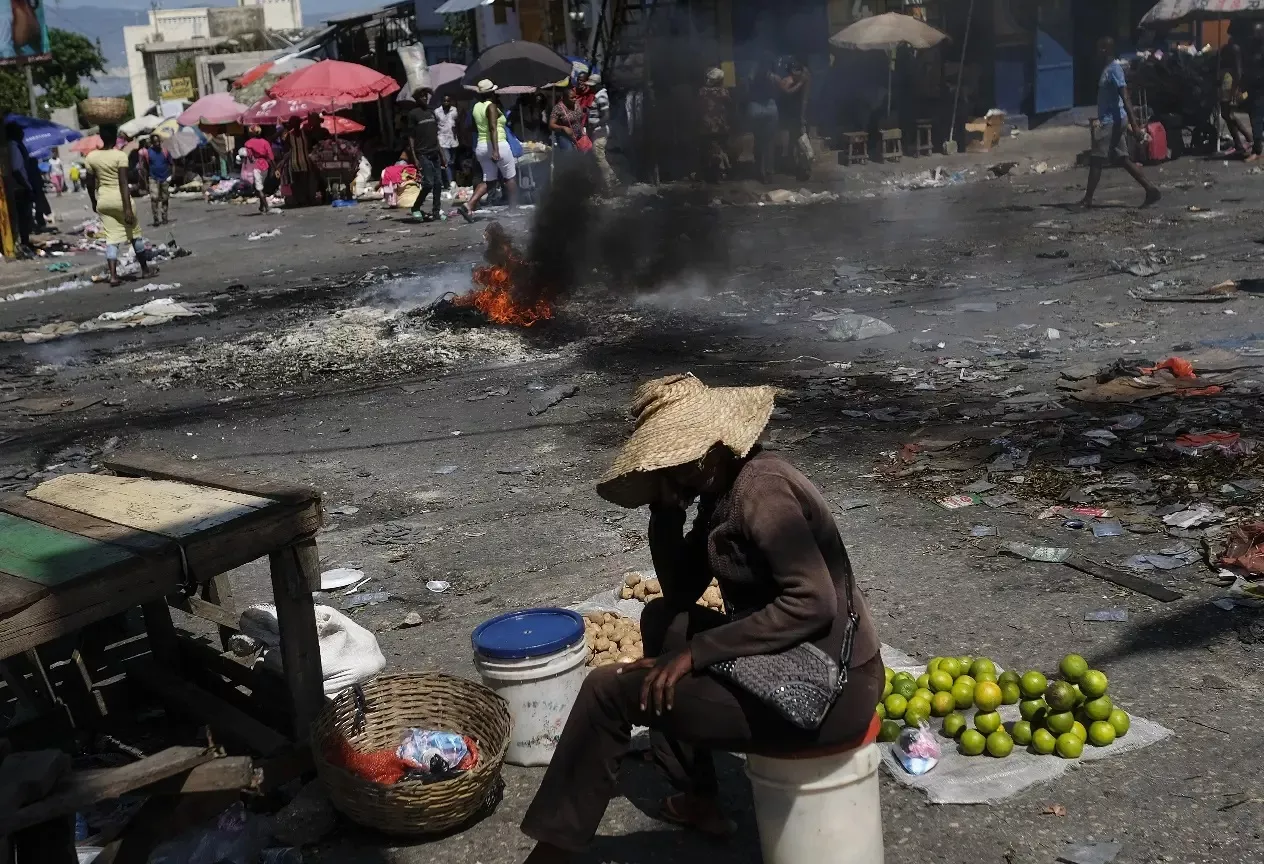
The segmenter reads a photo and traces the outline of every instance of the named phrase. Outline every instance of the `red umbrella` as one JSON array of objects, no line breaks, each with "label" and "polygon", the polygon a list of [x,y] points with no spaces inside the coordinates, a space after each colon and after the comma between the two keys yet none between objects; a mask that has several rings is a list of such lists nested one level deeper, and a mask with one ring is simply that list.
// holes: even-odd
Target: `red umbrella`
[{"label": "red umbrella", "polygon": [[303,118],[313,114],[331,111],[339,107],[326,100],[284,99],[264,98],[247,109],[241,116],[240,123],[245,126],[256,125],[262,126],[283,123],[296,117]]},{"label": "red umbrella", "polygon": [[276,99],[321,100],[333,105],[347,105],[355,102],[372,101],[400,90],[400,85],[392,78],[367,67],[357,64],[333,60],[324,60],[285,76],[268,90],[268,95]]},{"label": "red umbrella", "polygon": [[274,61],[266,61],[252,68],[237,79],[232,85],[234,89],[243,89],[269,74],[278,75],[284,75],[315,64],[316,61],[306,58],[290,56]]},{"label": "red umbrella", "polygon": [[81,155],[85,155],[90,152],[104,148],[104,143],[100,135],[92,135],[77,140],[68,146],[72,151]]},{"label": "red umbrella", "polygon": [[326,114],[321,121],[322,127],[331,134],[336,136],[359,133],[365,130],[365,126],[351,119],[332,114]]}]

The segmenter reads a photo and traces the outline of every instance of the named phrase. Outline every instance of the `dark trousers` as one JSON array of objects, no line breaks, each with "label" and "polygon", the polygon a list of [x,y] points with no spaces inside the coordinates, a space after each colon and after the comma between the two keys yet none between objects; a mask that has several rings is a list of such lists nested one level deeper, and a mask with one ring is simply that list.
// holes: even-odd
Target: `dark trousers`
[{"label": "dark trousers", "polygon": [[[583,684],[540,788],[523,821],[522,830],[533,839],[575,852],[589,844],[616,789],[619,761],[627,754],[633,725],[650,726],[653,759],[678,790],[713,797],[718,787],[712,759],[712,751],[776,753],[842,743],[865,734],[884,685],[882,659],[878,656],[851,671],[849,683],[819,729],[808,734],[757,701],[701,669],[693,671],[676,684],[673,710],[660,716],[639,710],[640,690],[649,670],[637,670],[619,674],[617,665],[594,669]],[[640,622],[646,656],[669,656],[687,648],[692,634],[724,624],[725,617],[698,605],[685,612],[673,613],[663,599],[646,605]]]},{"label": "dark trousers", "polygon": [[419,215],[422,211],[424,202],[428,193],[432,196],[432,214],[434,218],[438,218],[440,210],[442,182],[442,177],[438,157],[418,154],[419,167],[419,179],[421,187],[421,193],[414,204],[412,214]]},{"label": "dark trousers", "polygon": [[22,187],[14,189],[10,204],[13,209],[14,216],[19,236],[19,242],[28,247],[31,243],[31,237],[35,224],[35,206],[34,199],[30,191]]},{"label": "dark trousers", "polygon": [[[1250,118],[1253,144],[1252,151],[1255,155],[1264,155],[1264,93],[1257,93],[1257,89],[1253,87],[1249,97],[1247,106]],[[1264,89],[1264,82],[1260,82],[1260,87]]]}]

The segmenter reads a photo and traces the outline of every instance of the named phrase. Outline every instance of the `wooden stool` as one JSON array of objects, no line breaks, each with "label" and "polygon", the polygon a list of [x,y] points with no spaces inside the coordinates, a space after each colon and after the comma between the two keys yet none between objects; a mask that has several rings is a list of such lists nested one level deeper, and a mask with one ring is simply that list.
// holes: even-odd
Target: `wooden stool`
[{"label": "wooden stool", "polygon": [[925,156],[929,156],[933,154],[933,135],[932,131],[933,125],[932,121],[928,120],[918,120],[916,127],[916,136],[915,155],[919,157]]},{"label": "wooden stool", "polygon": [[902,157],[902,130],[898,129],[885,129],[881,131],[882,141],[882,156],[884,162],[898,162]]},{"label": "wooden stool", "polygon": [[849,132],[843,134],[845,149],[839,152],[844,165],[866,164],[868,160],[868,132]]}]

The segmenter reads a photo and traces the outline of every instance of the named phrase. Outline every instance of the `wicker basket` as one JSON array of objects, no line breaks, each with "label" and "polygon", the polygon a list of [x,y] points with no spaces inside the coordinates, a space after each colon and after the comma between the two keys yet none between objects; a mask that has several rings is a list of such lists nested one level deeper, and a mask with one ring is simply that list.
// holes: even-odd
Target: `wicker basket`
[{"label": "wicker basket", "polygon": [[126,117],[128,110],[127,99],[118,97],[93,97],[78,102],[78,109],[80,123],[90,126],[106,123],[119,123]]},{"label": "wicker basket", "polygon": [[[503,788],[500,775],[511,732],[511,718],[505,701],[481,684],[439,673],[381,675],[363,685],[364,712],[358,710],[355,688],[344,689],[325,706],[312,726],[312,743],[317,770],[336,808],[355,823],[391,834],[412,836],[445,832],[466,823],[495,805]],[[478,741],[480,759],[474,769],[454,779],[426,785],[414,781],[382,786],[330,763],[323,752],[326,741],[340,734],[359,750],[371,750],[398,746],[405,730],[414,727],[460,732]]]}]

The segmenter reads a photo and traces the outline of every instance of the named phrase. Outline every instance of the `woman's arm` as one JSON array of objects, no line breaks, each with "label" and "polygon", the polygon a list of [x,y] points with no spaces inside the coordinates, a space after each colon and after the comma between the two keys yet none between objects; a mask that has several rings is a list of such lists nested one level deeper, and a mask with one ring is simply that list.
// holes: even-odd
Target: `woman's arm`
[{"label": "woman's arm", "polygon": [[[129,185],[126,181],[125,175],[121,175],[119,184],[124,216],[124,220],[126,224],[133,224],[137,221],[135,217],[134,208]],[[122,169],[125,173],[126,168]]]},{"label": "woman's arm", "polygon": [[498,121],[500,114],[500,110],[494,103],[488,106],[487,116],[488,128],[489,151],[494,161],[499,161],[500,157],[499,150],[498,127]]},{"label": "woman's arm", "polygon": [[567,124],[563,124],[556,119],[556,115],[550,115],[549,125],[549,129],[555,132],[563,133],[570,138],[574,138],[572,128]]},{"label": "woman's arm", "polygon": [[754,478],[735,503],[742,521],[744,534],[767,562],[778,591],[777,597],[766,606],[743,618],[699,634],[690,642],[694,668],[699,669],[742,656],[776,653],[822,635],[836,618],[838,599],[831,574],[798,498],[788,479],[777,474]]},{"label": "woman's arm", "polygon": [[687,535],[682,535],[687,516],[684,510],[677,507],[654,505],[651,509],[649,540],[651,555],[665,600],[673,610],[685,611],[700,598],[711,581],[706,558],[706,519],[700,517]]}]

